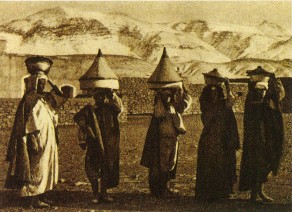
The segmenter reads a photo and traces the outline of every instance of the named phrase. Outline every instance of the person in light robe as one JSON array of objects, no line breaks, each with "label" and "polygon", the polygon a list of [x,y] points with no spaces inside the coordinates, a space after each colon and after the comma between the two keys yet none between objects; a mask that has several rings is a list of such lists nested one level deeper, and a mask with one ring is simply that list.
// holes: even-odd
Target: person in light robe
[{"label": "person in light robe", "polygon": [[[35,208],[43,208],[51,206],[44,201],[44,193],[53,189],[58,181],[59,168],[58,165],[58,149],[56,129],[58,122],[58,116],[56,111],[59,106],[58,97],[66,99],[54,84],[50,81],[44,71],[40,68],[39,70],[34,70],[34,74],[25,79],[26,88],[25,93],[18,106],[12,131],[8,146],[6,159],[10,164],[5,184],[5,188],[10,189],[18,189],[20,197],[27,197],[31,206]],[[41,57],[28,58],[30,63],[47,62],[52,64],[51,60]],[[51,92],[43,92],[48,81],[53,88]]]}]

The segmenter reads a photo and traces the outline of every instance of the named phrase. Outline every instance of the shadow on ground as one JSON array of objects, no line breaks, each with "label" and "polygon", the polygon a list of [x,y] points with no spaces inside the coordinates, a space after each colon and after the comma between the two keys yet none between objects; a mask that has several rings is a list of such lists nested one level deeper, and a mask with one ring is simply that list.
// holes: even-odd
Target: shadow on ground
[{"label": "shadow on ground", "polygon": [[[134,193],[113,193],[111,197],[115,198],[113,203],[104,203],[96,205],[91,202],[91,192],[85,191],[78,191],[58,190],[48,194],[47,198],[54,201],[54,205],[51,209],[63,211],[79,210],[113,210],[119,211],[123,210],[134,211],[204,211],[291,211],[292,207],[292,204],[278,203],[251,203],[244,199],[232,199],[218,202],[208,203],[199,203],[194,201],[193,196],[181,196],[179,195],[170,197],[163,199],[157,199],[146,193],[142,193],[138,192]],[[23,207],[24,201],[16,198],[14,193],[9,191],[0,191],[1,200],[0,204],[2,209],[13,211],[19,211],[19,209]]]},{"label": "shadow on ground", "polygon": [[[91,210],[138,211],[248,211],[292,211],[291,187],[291,154],[292,146],[291,139],[292,131],[291,129],[292,117],[291,113],[284,116],[286,131],[286,139],[281,169],[276,177],[272,176],[265,186],[265,190],[268,195],[275,199],[275,202],[270,204],[252,204],[248,202],[249,192],[238,192],[238,184],[234,185],[235,194],[231,200],[220,202],[201,204],[193,201],[195,183],[197,154],[197,149],[198,143],[202,129],[202,124],[199,115],[184,116],[186,126],[189,131],[185,136],[181,137],[177,177],[172,183],[173,188],[180,190],[180,195],[166,199],[156,199],[150,196],[148,186],[148,170],[140,165],[140,160],[146,134],[150,121],[150,117],[129,117],[128,122],[121,124],[121,134],[120,155],[121,159],[120,168],[120,186],[110,191],[115,200],[112,204],[107,204],[93,205],[91,202],[92,195],[90,186],[87,180],[84,169],[84,157],[85,153],[78,147],[76,137],[76,126],[64,126],[60,127],[60,143],[59,148],[60,164],[60,182],[52,193],[48,194],[49,199],[55,200],[55,204],[53,208],[59,211],[87,211]],[[0,211],[22,211],[22,203],[15,193],[3,189],[4,183],[8,165],[5,161],[5,154],[0,154],[0,165],[2,168],[2,174],[0,174]],[[0,149],[2,153],[6,152],[8,139],[10,134],[10,128],[0,132],[0,140],[5,142],[0,142]],[[243,118],[242,114],[237,114],[238,127],[242,143],[243,131]],[[241,151],[237,152],[237,174],[239,175],[241,156]],[[84,182],[88,184],[78,186],[75,184],[79,182]]]}]

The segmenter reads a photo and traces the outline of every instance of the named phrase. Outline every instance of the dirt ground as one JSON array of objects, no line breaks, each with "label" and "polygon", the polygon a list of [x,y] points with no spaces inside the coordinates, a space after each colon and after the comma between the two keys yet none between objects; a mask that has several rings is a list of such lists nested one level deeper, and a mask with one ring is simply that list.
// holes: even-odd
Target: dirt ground
[{"label": "dirt ground", "polygon": [[[165,199],[156,199],[149,194],[147,179],[147,170],[139,165],[142,150],[146,133],[150,120],[150,116],[135,116],[129,117],[128,123],[121,123],[121,143],[120,184],[118,188],[109,191],[114,199],[114,203],[108,204],[104,203],[99,205],[95,205],[91,203],[91,190],[84,172],[84,152],[78,148],[76,137],[76,126],[67,126],[60,127],[60,144],[59,148],[60,164],[60,182],[54,191],[47,194],[48,198],[55,201],[55,205],[49,210],[68,211],[92,211],[96,210],[133,211],[292,211],[292,198],[291,148],[292,144],[291,140],[292,136],[291,130],[292,114],[285,114],[284,118],[286,129],[286,135],[285,150],[281,168],[277,177],[271,176],[265,188],[267,194],[274,198],[275,202],[267,204],[262,203],[254,204],[247,201],[249,194],[245,192],[238,192],[237,183],[234,188],[235,193],[230,200],[205,204],[194,202],[194,196],[195,178],[197,154],[197,145],[202,129],[202,125],[199,115],[195,115],[185,116],[184,118],[188,133],[180,139],[179,160],[177,178],[170,183],[172,187],[179,190],[179,194]],[[22,208],[21,202],[12,191],[3,189],[3,185],[7,168],[7,164],[4,161],[8,137],[11,130],[5,130],[0,132],[0,149],[3,154],[0,155],[0,164],[2,168],[2,172],[0,176],[0,209],[6,211],[13,211],[28,210]],[[237,115],[238,126],[242,143],[242,114]],[[237,168],[238,174],[241,155],[241,151],[237,152]]]}]

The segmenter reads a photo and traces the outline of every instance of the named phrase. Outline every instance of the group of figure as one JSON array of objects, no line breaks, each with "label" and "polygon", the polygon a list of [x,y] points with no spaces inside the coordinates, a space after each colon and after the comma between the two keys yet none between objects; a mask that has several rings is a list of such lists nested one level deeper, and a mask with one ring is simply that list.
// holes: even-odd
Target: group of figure
[{"label": "group of figure", "polygon": [[[272,198],[268,197],[263,191],[263,184],[267,182],[268,176],[271,172],[276,176],[278,172],[283,148],[284,134],[283,123],[280,102],[285,96],[285,92],[280,80],[276,78],[274,73],[270,73],[259,66],[254,70],[248,72],[250,79],[248,83],[248,93],[245,101],[243,127],[244,127],[242,159],[240,167],[239,188],[240,191],[251,191],[250,201],[257,202],[258,195],[263,202],[272,202]],[[232,108],[234,101],[234,97],[230,89],[228,79],[224,79],[215,69],[205,75],[206,86],[203,90],[200,99],[201,117],[204,127],[199,141],[195,191],[196,199],[200,201],[211,201],[228,198],[234,193],[233,186],[237,180],[236,169],[236,150],[240,150],[240,144],[236,120]],[[225,82],[226,92],[226,99],[224,96],[222,85]],[[219,84],[215,82],[213,76],[220,77]]]},{"label": "group of figure", "polygon": [[[10,163],[5,188],[20,190],[20,196],[30,198],[30,204],[36,208],[49,207],[48,201],[42,195],[53,188],[58,182],[58,161],[57,116],[56,112],[64,102],[66,98],[51,81],[47,75],[49,69],[52,64],[51,60],[41,57],[34,57],[26,60],[28,69],[34,68],[30,77],[25,80],[26,90],[16,112],[15,121],[8,148],[7,159]],[[201,117],[204,128],[199,141],[196,179],[195,198],[199,201],[212,201],[229,198],[233,191],[233,186],[237,179],[236,170],[236,152],[240,146],[237,124],[233,110],[234,97],[230,89],[228,80],[215,69],[204,75],[206,84],[199,99],[201,111]],[[284,136],[280,102],[284,95],[284,90],[280,81],[276,79],[274,74],[267,72],[259,67],[250,74],[249,89],[246,100],[244,118],[244,136],[239,185],[240,192],[251,190],[251,200],[256,202],[258,196],[264,201],[273,201],[263,193],[262,187],[270,173],[277,174],[281,156]],[[149,80],[150,88],[155,90],[154,111],[146,137],[141,160],[141,165],[149,169],[149,186],[151,194],[158,198],[167,196],[175,192],[168,187],[168,182],[175,178],[178,162],[179,136],[187,133],[181,115],[191,106],[191,98],[181,80],[170,80],[174,78],[180,78],[176,72],[169,72],[169,59],[165,51],[160,62]],[[80,148],[86,150],[85,163],[85,171],[92,187],[94,203],[114,201],[107,193],[107,189],[117,187],[119,183],[119,154],[120,132],[118,117],[123,108],[121,98],[116,94],[115,89],[104,86],[97,86],[89,91],[96,104],[84,106],[74,117],[74,121],[79,127],[78,139]],[[88,79],[101,80],[91,74],[95,70],[91,69],[90,73],[86,73],[83,78],[88,83]],[[44,87],[47,82],[54,88],[49,92],[44,92]],[[95,65],[105,63],[99,60],[103,55],[99,54],[99,59],[95,61]],[[100,85],[104,83],[94,81],[94,85]],[[260,80],[255,79],[259,75]],[[116,79],[111,76],[110,80]],[[91,83],[81,85],[87,86]]]}]

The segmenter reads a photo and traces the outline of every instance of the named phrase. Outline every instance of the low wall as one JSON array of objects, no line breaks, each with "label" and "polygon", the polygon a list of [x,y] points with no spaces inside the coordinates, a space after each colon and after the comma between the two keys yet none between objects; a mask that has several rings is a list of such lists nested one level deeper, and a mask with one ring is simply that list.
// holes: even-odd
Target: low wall
[{"label": "low wall", "polygon": [[[59,121],[60,125],[72,125],[74,124],[73,119],[74,115],[79,111],[86,105],[90,104],[94,104],[94,102],[93,98],[70,98],[65,104],[58,112],[59,116]],[[127,120],[127,102],[126,97],[125,95],[122,99],[124,108],[122,113],[120,114],[119,119],[122,122],[126,122]]]},{"label": "low wall", "polygon": [[120,79],[120,91],[123,97],[126,96],[127,100],[127,113],[131,115],[144,114],[149,114],[153,112],[154,92],[148,88],[147,83],[147,79],[145,78],[124,78]]},{"label": "low wall", "polygon": [[[127,115],[137,115],[150,114],[153,112],[154,92],[148,89],[147,83],[147,79],[143,78],[122,78],[120,81],[120,93],[124,107],[124,111],[120,117],[120,121],[124,122],[127,121]],[[74,114],[87,104],[93,103],[93,98],[70,98],[64,106],[59,112],[59,121],[60,125],[70,125],[74,124],[73,119]],[[0,98],[0,129],[10,128],[12,126],[16,110],[20,99],[16,99]],[[233,93],[235,97],[235,104],[233,108],[236,113],[244,113],[244,104],[248,88],[247,83],[231,83],[230,86]],[[199,114],[200,112],[199,98],[203,89],[205,85],[201,84],[190,84],[189,88],[189,92],[193,99],[191,109],[185,113],[188,114]],[[291,106],[291,103],[287,101],[290,92],[286,92],[286,99],[283,103],[283,112],[291,112],[287,106]]]},{"label": "low wall", "polygon": [[21,99],[11,99],[1,98],[0,101],[0,121],[1,119],[0,125],[0,129],[3,129],[12,127],[12,126],[14,119],[15,114],[17,109],[18,104],[20,100]]},{"label": "low wall", "polygon": [[[147,83],[147,79],[143,78],[124,78],[120,80],[121,94],[127,96],[128,104],[127,103],[128,108],[128,114],[132,115],[145,114],[150,114],[153,112],[154,92],[148,89]],[[248,89],[247,84],[245,83],[231,83],[231,89],[236,99],[234,107],[234,111],[241,113],[244,111],[244,103]],[[189,89],[190,94],[192,97],[193,101],[191,109],[185,113],[192,114],[199,114],[200,112],[199,98],[203,89],[205,85],[203,84],[190,84]]]},{"label": "low wall", "polygon": [[[74,115],[82,108],[86,105],[88,104],[92,104],[94,99],[90,98],[70,98],[65,104],[58,112],[59,116],[59,125],[72,125],[74,124],[73,119]],[[15,115],[20,99],[18,98],[0,98],[0,129],[12,128],[13,124]],[[124,110],[121,114],[119,118],[120,118],[120,121],[125,122],[127,121],[127,102],[126,97],[123,97],[122,99],[124,106]]]}]

